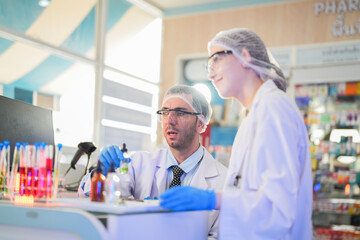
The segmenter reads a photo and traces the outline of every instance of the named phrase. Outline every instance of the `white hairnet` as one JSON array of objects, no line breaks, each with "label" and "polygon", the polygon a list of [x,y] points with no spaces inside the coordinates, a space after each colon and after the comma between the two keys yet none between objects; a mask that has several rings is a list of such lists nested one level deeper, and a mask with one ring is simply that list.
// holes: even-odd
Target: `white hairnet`
[{"label": "white hairnet", "polygon": [[206,99],[205,96],[196,89],[193,87],[185,85],[176,85],[167,90],[163,100],[163,105],[168,99],[173,98],[180,98],[186,102],[192,109],[195,113],[200,113],[200,115],[196,115],[203,124],[204,124],[204,128],[201,132],[205,131],[207,124],[209,123],[212,112],[212,110],[210,104]]},{"label": "white hairnet", "polygon": [[[228,50],[231,50],[235,57],[250,68],[254,70],[264,82],[269,79],[271,79],[274,81],[278,88],[286,92],[286,81],[281,69],[279,68],[277,63],[271,54],[271,61],[270,59],[265,45],[262,40],[257,34],[252,31],[248,29],[242,28],[236,28],[228,30],[219,32],[208,44],[208,50],[210,51],[211,46],[216,46],[221,47]],[[250,62],[246,62],[244,57],[242,54],[243,49],[246,49],[249,53],[251,57]]]}]

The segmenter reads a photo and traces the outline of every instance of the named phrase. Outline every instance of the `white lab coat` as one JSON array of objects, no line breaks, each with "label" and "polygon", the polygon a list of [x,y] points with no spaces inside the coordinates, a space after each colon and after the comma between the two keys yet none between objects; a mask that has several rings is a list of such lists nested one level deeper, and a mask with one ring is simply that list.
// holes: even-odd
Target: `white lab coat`
[{"label": "white lab coat", "polygon": [[[166,190],[167,176],[168,171],[166,165],[167,157],[169,149],[161,149],[152,153],[146,152],[135,152],[131,157],[131,162],[129,165],[129,174],[125,175],[121,175],[121,196],[127,198],[132,196],[136,199],[143,199],[147,197],[158,197]],[[208,151],[204,150],[204,156],[195,174],[192,178],[190,185],[197,188],[221,190],[224,186],[227,168],[213,158]],[[209,239],[216,239],[219,220],[219,211],[213,210],[215,211],[209,211],[208,224]],[[81,183],[78,192],[79,197],[84,197],[84,189],[86,193],[90,188],[91,181],[88,173],[82,181],[87,181],[81,190]]]},{"label": "white lab coat", "polygon": [[[312,175],[307,131],[301,115],[296,106],[289,96],[277,88],[273,81],[268,80],[258,89],[252,104],[249,108],[248,114],[241,124],[234,141],[228,172],[222,197],[222,201],[220,214],[219,239],[224,240],[242,239],[247,240],[263,239],[290,240],[307,240],[312,239],[312,224],[311,220],[312,208]],[[241,175],[238,185],[234,187],[234,178],[236,174]]]}]

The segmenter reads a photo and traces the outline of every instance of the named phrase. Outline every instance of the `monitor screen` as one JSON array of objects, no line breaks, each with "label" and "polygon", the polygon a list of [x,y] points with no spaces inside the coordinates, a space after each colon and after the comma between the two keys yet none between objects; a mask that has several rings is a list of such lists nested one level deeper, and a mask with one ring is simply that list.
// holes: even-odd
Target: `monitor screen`
[{"label": "monitor screen", "polygon": [[11,163],[13,158],[14,147],[16,142],[26,142],[31,145],[37,142],[44,142],[50,145],[54,145],[54,135],[52,114],[51,110],[35,106],[27,103],[2,96],[0,96],[0,142],[4,142],[6,140],[10,141],[11,147]]}]

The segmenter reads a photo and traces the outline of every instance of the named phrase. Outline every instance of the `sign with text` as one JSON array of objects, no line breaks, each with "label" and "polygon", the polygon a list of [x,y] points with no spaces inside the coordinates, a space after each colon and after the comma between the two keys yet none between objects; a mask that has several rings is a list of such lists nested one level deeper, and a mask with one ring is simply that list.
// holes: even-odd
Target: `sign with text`
[{"label": "sign with text", "polygon": [[345,14],[352,12],[360,12],[360,0],[342,0],[338,1],[332,0],[328,0],[326,1],[316,2],[314,5],[315,16],[336,14],[338,15],[337,19],[333,24],[331,30],[334,37],[348,36],[352,36],[359,35],[360,37],[360,16],[357,22],[354,22],[345,24]]},{"label": "sign with text", "polygon": [[360,61],[360,42],[356,43],[327,46],[319,47],[320,46],[315,47],[299,48],[297,50],[297,58],[296,65],[308,65],[321,64],[332,63],[351,62]]}]

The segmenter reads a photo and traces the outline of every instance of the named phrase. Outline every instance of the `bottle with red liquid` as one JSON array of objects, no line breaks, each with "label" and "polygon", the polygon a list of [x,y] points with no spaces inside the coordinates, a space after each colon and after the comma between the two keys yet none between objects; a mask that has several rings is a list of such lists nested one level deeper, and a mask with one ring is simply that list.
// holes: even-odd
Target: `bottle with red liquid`
[{"label": "bottle with red liquid", "polygon": [[100,166],[100,162],[98,159],[97,167],[92,177],[91,182],[91,186],[90,197],[91,201],[99,202],[103,202],[105,201],[104,192],[104,187],[106,178],[105,177],[102,173],[101,164]]}]

